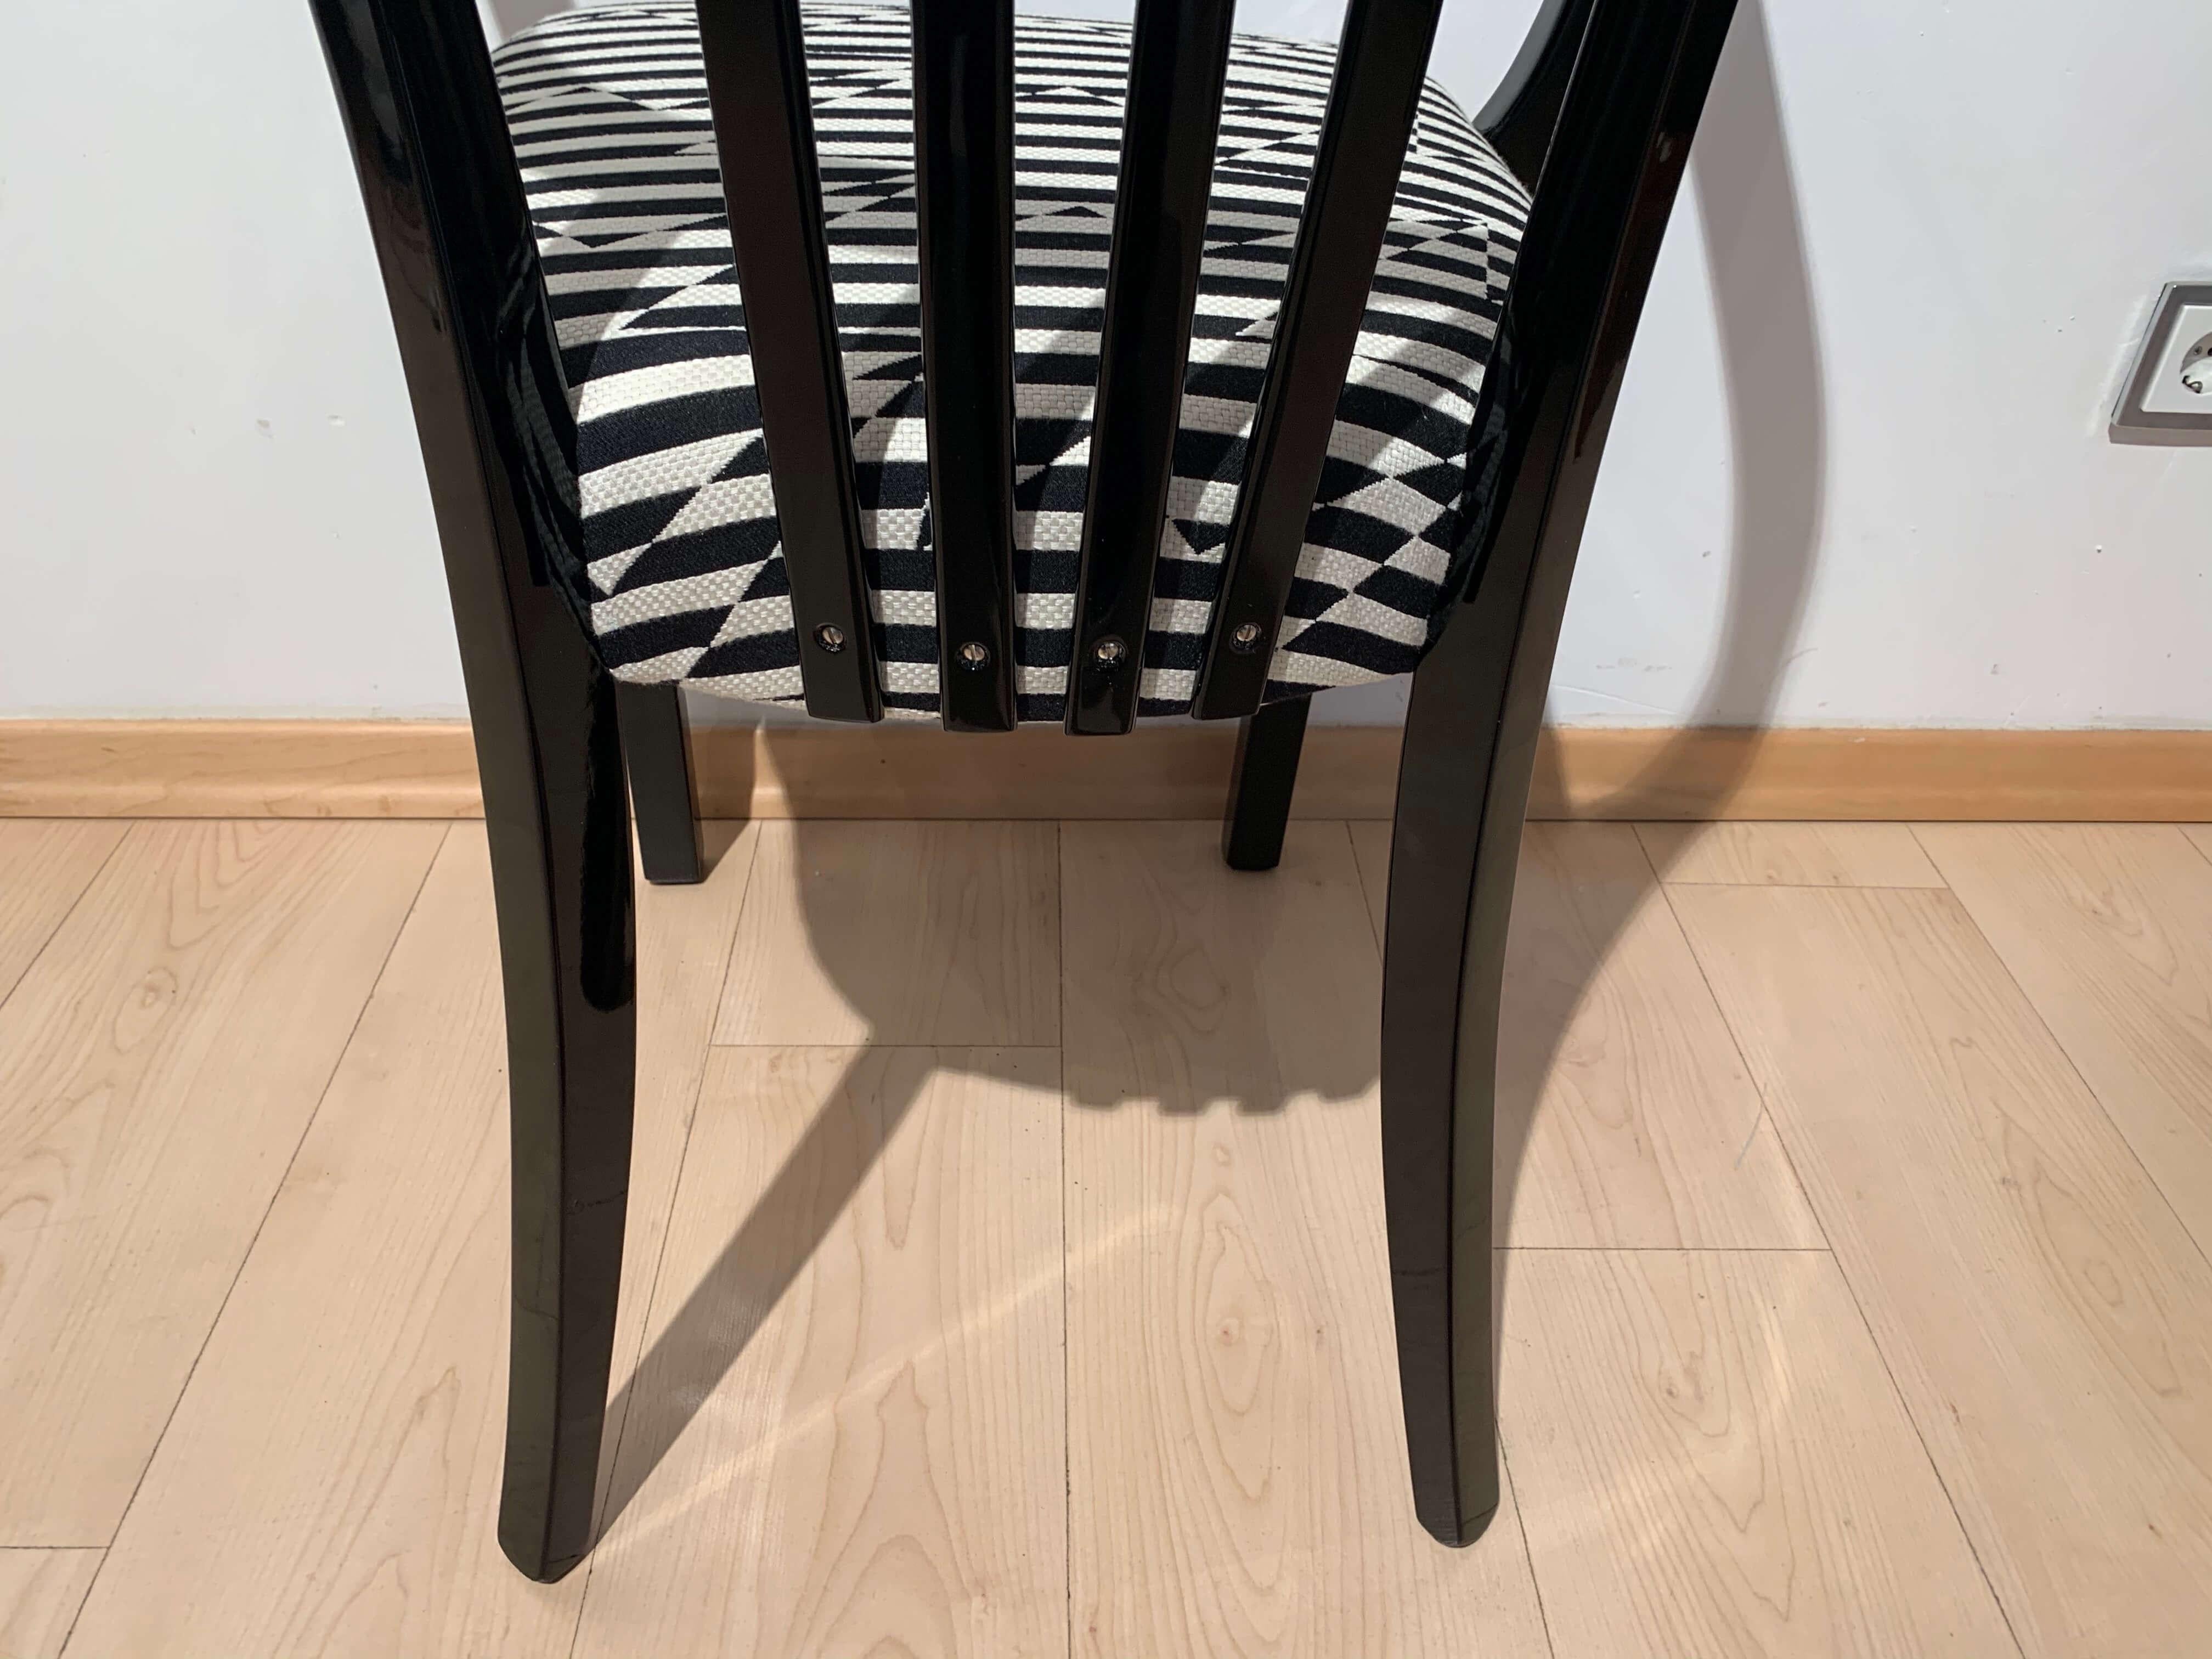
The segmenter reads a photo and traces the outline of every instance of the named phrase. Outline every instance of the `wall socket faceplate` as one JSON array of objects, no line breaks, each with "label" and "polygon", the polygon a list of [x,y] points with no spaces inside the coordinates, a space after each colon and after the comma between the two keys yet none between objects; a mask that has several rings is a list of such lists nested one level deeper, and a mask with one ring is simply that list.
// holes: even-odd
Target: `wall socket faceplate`
[{"label": "wall socket faceplate", "polygon": [[2164,288],[2135,362],[2127,377],[2107,430],[2115,442],[2160,445],[2212,445],[2212,283],[2175,283]]}]

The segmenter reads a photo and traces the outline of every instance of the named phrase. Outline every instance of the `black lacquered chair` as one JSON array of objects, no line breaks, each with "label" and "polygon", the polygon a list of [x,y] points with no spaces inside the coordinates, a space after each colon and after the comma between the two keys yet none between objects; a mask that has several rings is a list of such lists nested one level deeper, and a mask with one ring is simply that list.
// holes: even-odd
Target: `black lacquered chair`
[{"label": "black lacquered chair", "polygon": [[493,858],[507,1016],[514,1149],[514,1312],[501,1546],[531,1577],[558,1578],[588,1549],[625,1219],[635,1054],[630,810],[649,879],[697,880],[701,860],[678,686],[797,705],[825,720],[922,719],[979,735],[1040,720],[1105,737],[1154,714],[1242,721],[1224,848],[1241,870],[1277,862],[1311,693],[1411,671],[1387,918],[1382,1089],[1389,1251],[1416,1510],[1440,1540],[1471,1542],[1498,1504],[1490,1346],[1492,1089],[1503,951],[1537,731],[1571,570],[1625,363],[1734,0],[1548,0],[1504,87],[1473,120],[1423,77],[1441,0],[1351,0],[1338,49],[1232,35],[1231,0],[1138,0],[1135,27],[1013,16],[1009,0],[915,0],[908,10],[770,0],[602,4],[556,16],[490,54],[470,0],[313,0],[354,149],[422,444],[462,649]]}]

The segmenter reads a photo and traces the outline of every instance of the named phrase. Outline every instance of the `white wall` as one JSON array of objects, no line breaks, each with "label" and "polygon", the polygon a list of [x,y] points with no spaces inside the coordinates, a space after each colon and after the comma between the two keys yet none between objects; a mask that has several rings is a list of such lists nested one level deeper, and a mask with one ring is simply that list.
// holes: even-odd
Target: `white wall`
[{"label": "white wall", "polygon": [[[2212,270],[2212,104],[2203,96],[2212,14],[2199,0],[2005,1],[1743,0],[1622,403],[1555,675],[1554,712],[1573,720],[2074,726],[2212,724],[2212,450],[2115,448],[2103,439],[2103,416],[2148,301],[2162,280]],[[355,186],[303,0],[115,0],[103,6],[27,8],[0,64],[0,559],[6,597],[0,714],[458,714],[462,696],[419,462]],[[1472,106],[1510,55],[1534,0],[1449,5],[1435,73]],[[1246,26],[1330,36],[1340,6],[1324,0],[1245,0]],[[1392,718],[1395,687],[1337,695],[1340,718]],[[509,23],[544,0],[483,0]],[[1109,0],[1042,0],[1042,9],[1120,9]]]}]

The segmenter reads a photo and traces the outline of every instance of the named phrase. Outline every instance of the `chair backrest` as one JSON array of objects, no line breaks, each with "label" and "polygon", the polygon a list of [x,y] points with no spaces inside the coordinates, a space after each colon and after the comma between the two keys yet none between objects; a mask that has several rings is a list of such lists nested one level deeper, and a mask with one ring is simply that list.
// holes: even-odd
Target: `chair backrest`
[{"label": "chair backrest", "polygon": [[[577,568],[573,430],[525,202],[471,0],[312,0],[355,146],[453,570],[456,527],[543,579]],[[1470,492],[1496,491],[1504,455],[1540,520],[1569,449],[1594,466],[1611,404],[1600,362],[1604,337],[1625,355],[1733,0],[1550,0],[1481,125],[1537,195],[1476,420]],[[1015,725],[1013,444],[1013,0],[911,0],[923,360],[944,725],[962,731],[1006,730]],[[703,56],[810,714],[848,721],[880,720],[882,707],[816,162],[799,0],[698,0]],[[1066,723],[1076,733],[1119,733],[1133,724],[1196,296],[1232,23],[1232,0],[1138,0],[1075,605]],[[1259,707],[1415,117],[1442,0],[1349,0],[1327,111],[1261,389],[1192,711],[1201,719],[1249,714]],[[1469,514],[1456,577],[1470,581],[1514,503],[1485,496]]]}]

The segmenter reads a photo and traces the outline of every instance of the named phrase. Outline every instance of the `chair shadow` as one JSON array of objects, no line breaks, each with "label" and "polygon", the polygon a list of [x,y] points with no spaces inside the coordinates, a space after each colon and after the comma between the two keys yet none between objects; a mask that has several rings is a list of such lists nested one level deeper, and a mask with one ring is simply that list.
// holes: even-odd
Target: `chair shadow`
[{"label": "chair shadow", "polygon": [[[610,1531],[714,1393],[840,1219],[938,1072],[1035,1085],[1035,1071],[991,1061],[1022,1048],[927,1043],[911,1037],[913,1007],[896,1005],[870,936],[854,926],[850,896],[832,904],[817,880],[801,879],[799,890],[807,941],[821,974],[869,1029],[798,1140],[714,1261],[653,1338],[609,1407],[610,1443],[602,1453],[600,1534]],[[1222,869],[1212,825],[1158,825],[1170,866],[1152,903],[1116,906],[1107,949],[1172,981],[1157,1000],[1188,1011],[1198,1066],[1080,1059],[1057,1032],[1062,1095],[1070,1105],[1093,1109],[1146,1105],[1174,1116],[1228,1107],[1241,1113],[1279,1113],[1292,1101],[1356,1101],[1370,1091],[1377,1073],[1376,1035],[1370,1010],[1346,1006],[1341,1027],[1288,1034],[1269,1030],[1271,975],[1291,971],[1297,941],[1273,945],[1271,930],[1309,927],[1297,884],[1321,878],[1294,848],[1279,875],[1242,875]],[[850,866],[854,825],[802,818],[789,824],[798,868],[810,873]],[[1267,1073],[1212,1073],[1203,1063],[1227,1024],[1255,1022],[1227,1047],[1275,1062]],[[1195,890],[1235,948],[1207,951],[1179,901]],[[972,1006],[1006,1000],[1004,981],[958,987],[958,1000]],[[890,1048],[931,1049],[933,1064],[884,1066],[880,1057]],[[1338,880],[1334,900],[1366,922],[1361,896]],[[977,927],[972,892],[956,902],[968,927]],[[1142,1080],[1134,1093],[1114,1086],[1126,1069]],[[732,1109],[702,1095],[698,1113]],[[688,1508],[694,1493],[670,1493],[675,1509]],[[981,915],[981,932],[1006,918]],[[1350,866],[1348,843],[1335,875]]]},{"label": "chair shadow", "polygon": [[[1627,817],[1662,783],[1674,818],[1720,818],[1754,759],[1755,744],[1731,745],[1717,765],[1701,729],[1765,727],[1775,710],[1818,562],[1826,472],[1826,418],[1823,368],[1802,222],[1782,119],[1765,0],[1747,0],[1736,10],[1692,153],[1691,173],[1710,274],[1729,421],[1734,475],[1729,587],[1713,665],[1686,726],[1615,795],[1587,815],[1598,820]],[[1558,1062],[1572,1019],[1630,921],[1668,872],[1655,862],[1649,887],[1608,886],[1577,915],[1587,931],[1589,974],[1580,984],[1543,988],[1508,980],[1498,1100],[1494,1237],[1507,1238],[1542,1085]],[[1556,750],[1540,749],[1533,799],[1565,799]],[[1500,1322],[1512,1255],[1501,1250],[1493,1306],[1493,1382],[1501,1351]]]},{"label": "chair shadow", "polygon": [[[1692,174],[1712,279],[1735,459],[1731,585],[1717,656],[1692,725],[1759,726],[1772,710],[1816,561],[1824,479],[1825,424],[1821,371],[1806,258],[1761,4],[1740,7],[1693,154]],[[854,1088],[866,1054],[856,1056],[715,1260],[649,1343],[609,1408],[610,1437],[602,1462],[600,1534],[611,1531],[727,1375],[842,1215],[920,1097],[927,1069],[909,1068],[915,1086],[878,1094],[863,1108]],[[1587,972],[1516,989],[1509,975],[1506,1018],[1516,1036],[1498,1078],[1497,1238],[1507,1237],[1539,1093],[1597,970],[1633,915],[1639,896],[1622,887],[1583,921],[1590,931]],[[1264,1079],[1240,1079],[1231,1104],[1240,1112],[1280,1112],[1292,1101],[1354,1099],[1376,1079],[1377,1035],[1360,1042],[1291,1041],[1298,1062]],[[881,1002],[882,974],[860,930],[809,911],[804,921],[821,969],[874,1034],[899,1023]],[[1265,927],[1297,898],[1273,877],[1224,877],[1230,915],[1239,927]],[[1741,765],[1732,774],[1701,768],[1698,793],[1682,799],[1684,817],[1717,816],[1741,781]],[[1221,1103],[1218,1092],[1165,1081],[1149,1098],[1163,1112],[1200,1112]],[[1102,1109],[1134,1103],[1063,1064],[1063,1085],[1072,1103]],[[793,829],[803,867],[837,833],[817,820],[799,820]],[[1626,794],[1674,771],[1694,739],[1686,735],[1658,755]],[[1206,985],[1219,1006],[1265,1004],[1264,986]],[[1259,963],[1267,952],[1246,940],[1247,949],[1207,956],[1206,963]],[[973,1075],[992,1076],[988,1050],[964,1051]],[[1347,1011],[1346,1032],[1376,1024],[1368,1011]],[[1561,780],[1539,778],[1539,797]]]}]

